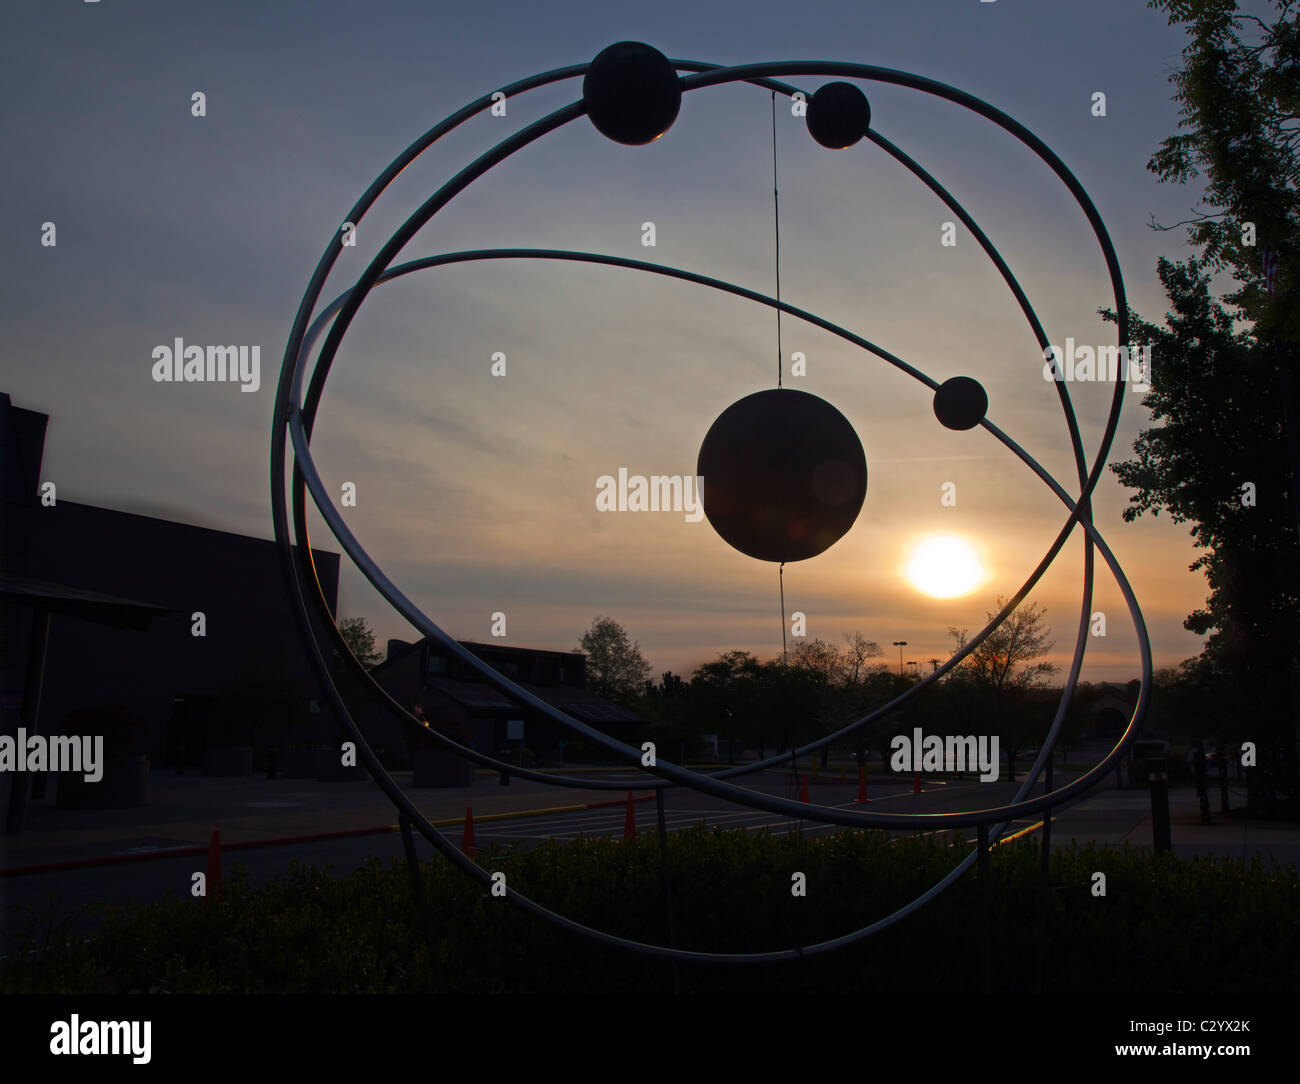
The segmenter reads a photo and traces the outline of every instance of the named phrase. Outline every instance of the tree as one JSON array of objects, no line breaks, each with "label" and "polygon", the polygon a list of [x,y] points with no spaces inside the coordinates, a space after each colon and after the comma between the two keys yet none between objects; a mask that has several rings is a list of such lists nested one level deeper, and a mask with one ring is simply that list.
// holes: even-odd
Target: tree
[{"label": "tree", "polygon": [[869,665],[868,661],[882,656],[882,650],[878,642],[866,639],[859,630],[846,636],[846,646],[842,651],[842,674],[844,683],[851,688],[857,689],[865,682],[869,675],[879,669],[882,664]]},{"label": "tree", "polygon": [[[1185,25],[1190,38],[1183,52],[1184,66],[1170,75],[1180,109],[1179,133],[1165,139],[1147,167],[1165,183],[1183,183],[1204,176],[1203,204],[1211,210],[1192,209],[1193,219],[1156,229],[1188,228],[1188,240],[1211,270],[1231,269],[1241,288],[1223,299],[1250,317],[1275,326],[1286,320],[1289,340],[1294,341],[1299,316],[1285,298],[1294,289],[1293,258],[1300,248],[1300,21],[1294,15],[1295,0],[1273,3],[1280,17],[1270,25],[1253,15],[1239,14],[1235,0],[1149,0],[1148,6],[1168,12],[1170,25]],[[1277,294],[1271,301],[1265,287],[1264,251],[1267,246],[1287,258],[1279,276]],[[1247,222],[1255,228],[1253,237],[1243,228]]]},{"label": "tree", "polygon": [[836,648],[819,640],[798,642],[789,661],[783,656],[774,657],[762,665],[757,713],[765,719],[768,729],[782,749],[790,749],[819,737],[829,729],[830,702],[834,692],[833,680],[838,671],[838,654]]},{"label": "tree", "polygon": [[691,683],[670,671],[664,671],[658,684],[648,679],[643,684],[643,691],[634,704],[635,710],[650,722],[644,736],[655,743],[660,757],[677,757],[690,758],[699,756],[704,747],[703,735],[719,730],[714,719],[705,717],[692,696]]},{"label": "tree", "polygon": [[638,643],[631,642],[624,628],[613,619],[597,616],[590,627],[580,638],[580,648],[586,655],[588,681],[601,696],[621,702],[627,702],[639,693],[652,672],[650,665],[640,652]]},{"label": "tree", "polygon": [[[824,687],[829,687],[839,683],[842,673],[842,659],[837,647],[818,638],[810,639],[801,637],[797,639],[789,654],[788,665],[791,670],[803,672],[816,683]],[[781,663],[786,660],[773,660]]]},{"label": "tree", "polygon": [[1157,671],[1154,676],[1152,716],[1147,728],[1148,734],[1167,733],[1171,744],[1179,741],[1192,742],[1208,739],[1212,745],[1225,736],[1224,719],[1232,717],[1236,688],[1236,676],[1222,669],[1212,654],[1204,653],[1200,656],[1184,660],[1178,668]]},{"label": "tree", "polygon": [[[955,681],[964,688],[977,717],[982,717],[986,725],[997,728],[1007,760],[1010,780],[1015,780],[1015,757],[1033,735],[1043,729],[1030,694],[1041,689],[1057,668],[1054,664],[1039,660],[1053,648],[1049,630],[1044,627],[1045,609],[1039,604],[1018,607],[961,663]],[[960,651],[969,641],[968,630],[950,627],[948,631]],[[1007,603],[1000,595],[988,617],[990,621]]]},{"label": "tree", "polygon": [[649,678],[643,682],[643,695],[645,699],[657,699],[665,701],[681,701],[684,697],[687,684],[680,675],[675,675],[670,671],[666,671],[661,674],[661,682],[657,685]]},{"label": "tree", "polygon": [[[961,664],[962,673],[975,683],[1000,695],[1022,691],[1044,684],[1046,678],[1057,671],[1055,664],[1033,661],[1050,652],[1055,643],[1049,639],[1050,631],[1042,626],[1046,608],[1036,603],[1016,608]],[[959,651],[965,647],[969,639],[967,630],[949,627],[949,634],[956,642]],[[987,612],[990,622],[1006,604],[1004,596],[998,596],[994,610]]]},{"label": "tree", "polygon": [[1175,523],[1190,522],[1194,545],[1203,552],[1189,568],[1206,574],[1211,593],[1206,605],[1186,617],[1185,628],[1209,638],[1206,650],[1247,679],[1247,687],[1258,689],[1257,662],[1287,674],[1300,628],[1300,551],[1285,494],[1290,486],[1286,458],[1277,452],[1284,442],[1282,415],[1268,406],[1276,397],[1275,373],[1252,330],[1236,330],[1234,315],[1209,293],[1209,276],[1192,261],[1176,265],[1162,259],[1158,271],[1173,306],[1162,329],[1134,316],[1133,341],[1151,345],[1159,363],[1144,402],[1154,422],[1134,442],[1135,459],[1111,465],[1122,484],[1134,491],[1123,514],[1125,521],[1166,511]]},{"label": "tree", "polygon": [[[886,665],[868,662],[881,654],[879,646],[857,632],[847,636],[845,649],[818,639],[797,639],[786,660],[782,655],[763,662],[749,652],[733,651],[721,654],[716,661],[698,666],[686,690],[695,724],[756,749],[762,759],[770,746],[785,750],[795,744],[804,744],[859,717],[894,696],[908,684],[895,678]],[[888,748],[887,727],[896,725],[891,719],[855,736],[855,748],[861,753],[878,742]]]},{"label": "tree", "polygon": [[[880,645],[856,631],[845,636],[845,644],[842,648],[818,639],[799,639],[790,652],[789,664],[783,679],[791,710],[802,715],[791,731],[798,735],[801,743],[836,729],[865,714],[874,703],[870,680],[889,668],[884,663],[872,665],[869,660],[882,656]],[[864,752],[869,735],[859,733],[854,739],[856,751]],[[830,752],[829,748],[822,753],[824,763]]]},{"label": "tree", "polygon": [[[1192,522],[1195,545],[1205,551],[1191,567],[1205,572],[1211,594],[1206,606],[1187,617],[1186,628],[1209,637],[1204,653],[1214,669],[1235,675],[1237,708],[1223,726],[1257,742],[1263,778],[1251,778],[1252,804],[1272,814],[1296,803],[1295,668],[1300,632],[1300,521],[1295,386],[1289,370],[1300,319],[1295,302],[1295,257],[1300,247],[1300,31],[1293,0],[1277,3],[1274,23],[1239,13],[1233,0],[1150,0],[1189,32],[1183,67],[1171,76],[1181,108],[1180,132],[1164,140],[1147,167],[1166,183],[1204,179],[1203,209],[1193,208],[1193,219],[1158,230],[1184,226],[1199,255],[1177,265],[1162,260],[1157,268],[1173,307],[1164,330],[1135,319],[1132,343],[1153,346],[1152,390],[1145,400],[1157,424],[1139,435],[1135,461],[1113,465],[1122,483],[1136,490],[1124,519],[1167,509],[1174,522]],[[1210,295],[1211,275],[1227,269],[1238,286],[1219,300]],[[1266,252],[1276,260],[1274,275],[1265,264]]]},{"label": "tree", "polygon": [[765,684],[764,669],[755,655],[735,650],[723,654],[714,662],[701,665],[694,673],[689,687],[696,718],[708,729],[717,731],[729,740],[738,740],[757,749],[761,759],[772,733],[766,698],[761,694]]},{"label": "tree", "polygon": [[[376,648],[374,632],[363,617],[343,618],[339,623],[340,634],[352,653],[367,669],[382,660],[383,656]],[[335,652],[336,662],[341,662],[341,657]]]}]

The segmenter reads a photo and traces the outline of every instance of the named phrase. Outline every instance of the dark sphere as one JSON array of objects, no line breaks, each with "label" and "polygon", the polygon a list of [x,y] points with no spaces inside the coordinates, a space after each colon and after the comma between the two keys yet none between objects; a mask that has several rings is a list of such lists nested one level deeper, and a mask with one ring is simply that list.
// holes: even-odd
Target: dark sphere
[{"label": "dark sphere", "polygon": [[583,81],[583,100],[592,123],[607,138],[624,145],[645,145],[661,137],[673,123],[679,111],[682,91],[680,79],[668,59],[654,48],[638,42],[619,42],[601,51],[590,65]]},{"label": "dark sphere", "polygon": [[867,471],[863,448],[850,422],[827,401],[807,393],[788,389],[771,389],[747,396],[728,407],[712,424],[701,445],[696,474],[702,478],[704,514],[724,541],[747,556],[774,562],[799,561],[818,555],[843,536],[855,522],[866,495]]},{"label": "dark sphere", "polygon": [[810,134],[820,144],[831,149],[843,149],[857,143],[866,133],[870,125],[870,108],[866,96],[858,86],[845,82],[833,82],[823,86],[814,93],[808,104],[806,115],[806,121]]},{"label": "dark sphere", "polygon": [[950,429],[960,431],[968,430],[980,424],[985,416],[988,405],[987,395],[981,384],[972,378],[964,376],[958,376],[945,381],[935,393],[933,404],[934,413],[941,424]]}]

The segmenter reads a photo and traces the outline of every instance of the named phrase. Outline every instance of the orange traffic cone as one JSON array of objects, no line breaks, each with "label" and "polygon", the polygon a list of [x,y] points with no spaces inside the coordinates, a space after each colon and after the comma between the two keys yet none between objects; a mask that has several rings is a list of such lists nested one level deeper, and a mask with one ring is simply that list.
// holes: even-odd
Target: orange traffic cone
[{"label": "orange traffic cone", "polygon": [[464,825],[461,849],[463,854],[470,858],[475,858],[476,850],[472,812],[472,807],[467,805]]},{"label": "orange traffic cone", "polygon": [[923,793],[920,780],[919,771],[914,771],[913,787],[912,792],[914,794],[918,794]]},{"label": "orange traffic cone", "polygon": [[221,846],[219,829],[213,829],[209,847],[205,880],[205,903],[217,895],[220,887],[222,876]]},{"label": "orange traffic cone", "polygon": [[870,800],[867,795],[865,766],[860,766],[859,771],[859,778],[858,795],[856,801],[860,803],[869,802]]},{"label": "orange traffic cone", "polygon": [[801,784],[800,801],[804,803],[809,803],[808,782],[808,777],[806,774],[802,776]]},{"label": "orange traffic cone", "polygon": [[626,840],[636,836],[637,832],[632,793],[630,790],[627,795],[624,832],[623,838]]}]

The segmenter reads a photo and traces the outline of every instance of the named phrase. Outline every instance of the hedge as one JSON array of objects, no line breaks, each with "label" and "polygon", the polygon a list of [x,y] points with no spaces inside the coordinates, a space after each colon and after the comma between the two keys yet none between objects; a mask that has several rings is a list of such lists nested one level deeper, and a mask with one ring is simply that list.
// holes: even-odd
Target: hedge
[{"label": "hedge", "polygon": [[[374,859],[348,877],[297,864],[260,890],[250,888],[236,865],[211,904],[188,898],[108,911],[92,941],[13,955],[0,968],[0,993],[360,992],[658,994],[674,989],[671,965],[588,943],[525,914],[438,859],[422,865],[436,948],[414,908],[408,868]],[[1028,837],[995,849],[991,857],[992,986],[995,993],[1091,994],[1295,994],[1300,987],[1300,898],[1295,869],[1256,859],[1183,859],[1136,848],[1074,847],[1053,852],[1050,886],[1042,886],[1037,841]],[[751,952],[807,945],[836,937],[891,913],[940,879],[967,851],[944,836],[889,837],[886,833],[845,831],[816,838],[700,828],[673,833],[668,840],[677,946],[708,951]],[[980,887],[972,870],[930,905],[862,944],[789,964],[720,968],[683,963],[676,971],[682,993],[977,994],[981,990]],[[482,850],[479,865],[506,873],[508,886],[571,918],[624,937],[663,943],[666,937],[658,837],[651,832],[629,841],[593,840]],[[806,875],[806,897],[791,894],[794,871]],[[1105,873],[1105,895],[1093,894],[1096,872]]]}]

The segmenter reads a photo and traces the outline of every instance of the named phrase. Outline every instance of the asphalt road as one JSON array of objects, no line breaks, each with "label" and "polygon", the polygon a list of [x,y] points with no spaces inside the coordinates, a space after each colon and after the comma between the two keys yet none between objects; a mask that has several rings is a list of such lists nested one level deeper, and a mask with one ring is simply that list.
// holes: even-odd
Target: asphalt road
[{"label": "asphalt road", "polygon": [[[857,782],[814,781],[809,784],[809,801],[840,808],[898,813],[937,812],[964,807],[956,795],[984,786],[976,782],[925,782],[922,795],[913,795],[910,782],[872,783],[868,790],[869,804],[857,804]],[[837,831],[841,826],[819,824],[813,821],[739,807],[723,800],[687,790],[672,789],[665,796],[665,822],[669,832],[701,824],[711,828],[758,830],[766,827],[775,836],[795,829],[810,837]],[[623,837],[627,807],[622,805],[515,820],[490,822],[475,826],[476,841],[528,845],[549,839],[560,841],[586,837]],[[750,789],[793,800],[800,798],[800,784],[788,775],[767,772],[759,781],[745,785]],[[635,821],[639,831],[655,830],[658,822],[654,800],[634,802]],[[1000,804],[998,800],[980,801],[980,805]]]}]

